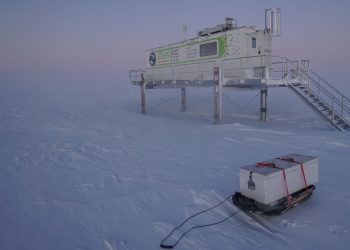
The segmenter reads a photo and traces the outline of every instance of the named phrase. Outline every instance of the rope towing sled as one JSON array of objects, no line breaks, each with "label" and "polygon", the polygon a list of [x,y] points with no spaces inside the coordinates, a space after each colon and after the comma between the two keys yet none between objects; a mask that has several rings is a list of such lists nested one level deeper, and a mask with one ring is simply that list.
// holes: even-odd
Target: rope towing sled
[{"label": "rope towing sled", "polygon": [[[219,224],[238,214],[240,211],[271,216],[281,215],[290,209],[297,206],[311,197],[315,188],[315,184],[319,181],[318,160],[316,157],[298,154],[293,153],[261,162],[242,167],[241,166],[239,175],[240,181],[240,190],[229,196],[219,203],[209,208],[192,215],[171,231],[161,242],[160,248],[172,248],[176,246],[183,237],[193,229],[211,226]],[[221,218],[215,222],[197,225],[191,223],[196,216],[212,211],[213,212],[218,209],[222,209],[225,203],[231,199],[234,205],[238,208],[224,218]]]}]

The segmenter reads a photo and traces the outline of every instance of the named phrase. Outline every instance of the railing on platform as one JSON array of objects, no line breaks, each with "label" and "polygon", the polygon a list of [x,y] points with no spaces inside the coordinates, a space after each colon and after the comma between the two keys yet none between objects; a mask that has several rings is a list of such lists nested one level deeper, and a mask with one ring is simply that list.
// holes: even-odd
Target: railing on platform
[{"label": "railing on platform", "polygon": [[175,84],[179,81],[194,82],[207,81],[207,85],[210,85],[208,81],[213,81],[213,71],[215,67],[219,67],[222,73],[220,77],[226,79],[239,81],[243,79],[255,80],[259,79],[260,81],[265,78],[266,65],[269,65],[268,57],[264,55],[260,56],[255,56],[235,58],[231,58],[220,60],[216,60],[187,63],[183,63],[175,65],[170,65],[148,68],[141,70],[130,71],[130,81],[134,84],[141,81],[141,75],[143,76],[145,81],[149,84]]},{"label": "railing on platform", "polygon": [[136,85],[140,85],[141,80],[142,82],[143,75],[145,71],[146,70],[141,69],[137,69],[135,70],[130,70],[129,73],[129,79],[131,84]]},{"label": "railing on platform", "polygon": [[299,83],[308,84],[309,76],[308,78],[309,70],[309,60],[293,60],[293,61],[283,57],[273,56],[271,56],[272,78],[272,79],[291,82],[297,82]]}]

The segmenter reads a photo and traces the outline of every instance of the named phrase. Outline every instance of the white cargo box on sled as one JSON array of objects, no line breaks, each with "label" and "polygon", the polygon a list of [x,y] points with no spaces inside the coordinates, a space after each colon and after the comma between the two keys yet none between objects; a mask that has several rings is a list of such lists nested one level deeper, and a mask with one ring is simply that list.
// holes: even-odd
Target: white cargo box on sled
[{"label": "white cargo box on sled", "polygon": [[287,196],[287,191],[290,194],[294,193],[318,182],[319,178],[318,159],[315,157],[297,154],[290,154],[258,163],[246,166],[240,168],[240,190],[241,194],[263,204],[267,205],[280,199]]}]

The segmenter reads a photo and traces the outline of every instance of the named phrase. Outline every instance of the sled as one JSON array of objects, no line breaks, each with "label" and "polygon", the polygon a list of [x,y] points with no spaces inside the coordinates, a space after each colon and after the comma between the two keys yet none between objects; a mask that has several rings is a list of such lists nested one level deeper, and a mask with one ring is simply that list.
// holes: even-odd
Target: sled
[{"label": "sled", "polygon": [[248,211],[253,213],[266,215],[269,216],[280,215],[284,213],[290,209],[297,206],[311,197],[312,194],[315,189],[314,185],[307,186],[309,187],[298,191],[290,195],[289,200],[287,196],[267,205],[258,202],[241,194],[238,190],[232,197],[233,204],[244,211]]}]

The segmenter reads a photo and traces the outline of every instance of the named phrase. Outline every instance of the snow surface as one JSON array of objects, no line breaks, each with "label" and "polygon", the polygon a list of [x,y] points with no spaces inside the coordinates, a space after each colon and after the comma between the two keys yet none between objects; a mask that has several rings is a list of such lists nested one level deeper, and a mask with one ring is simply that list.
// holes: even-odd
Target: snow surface
[{"label": "snow surface", "polygon": [[[171,230],[191,215],[218,203],[237,189],[239,184],[238,171],[241,166],[292,152],[311,155],[319,157],[320,181],[311,199],[283,215],[275,217],[250,216],[241,212],[223,223],[212,227],[193,230],[177,245],[176,249],[350,249],[350,133],[337,132],[322,121],[291,92],[284,88],[269,90],[270,121],[266,124],[258,121],[258,101],[257,91],[226,91],[224,101],[225,125],[212,125],[212,89],[188,90],[188,112],[180,113],[180,92],[175,90],[156,90],[147,93],[148,115],[141,115],[139,107],[139,88],[131,86],[126,78],[94,76],[44,77],[34,81],[8,76],[1,79],[0,90],[0,249],[71,249],[76,250],[99,249],[159,249],[159,243]],[[229,200],[211,213],[201,215],[190,225],[196,225],[220,220],[238,209]]]}]

